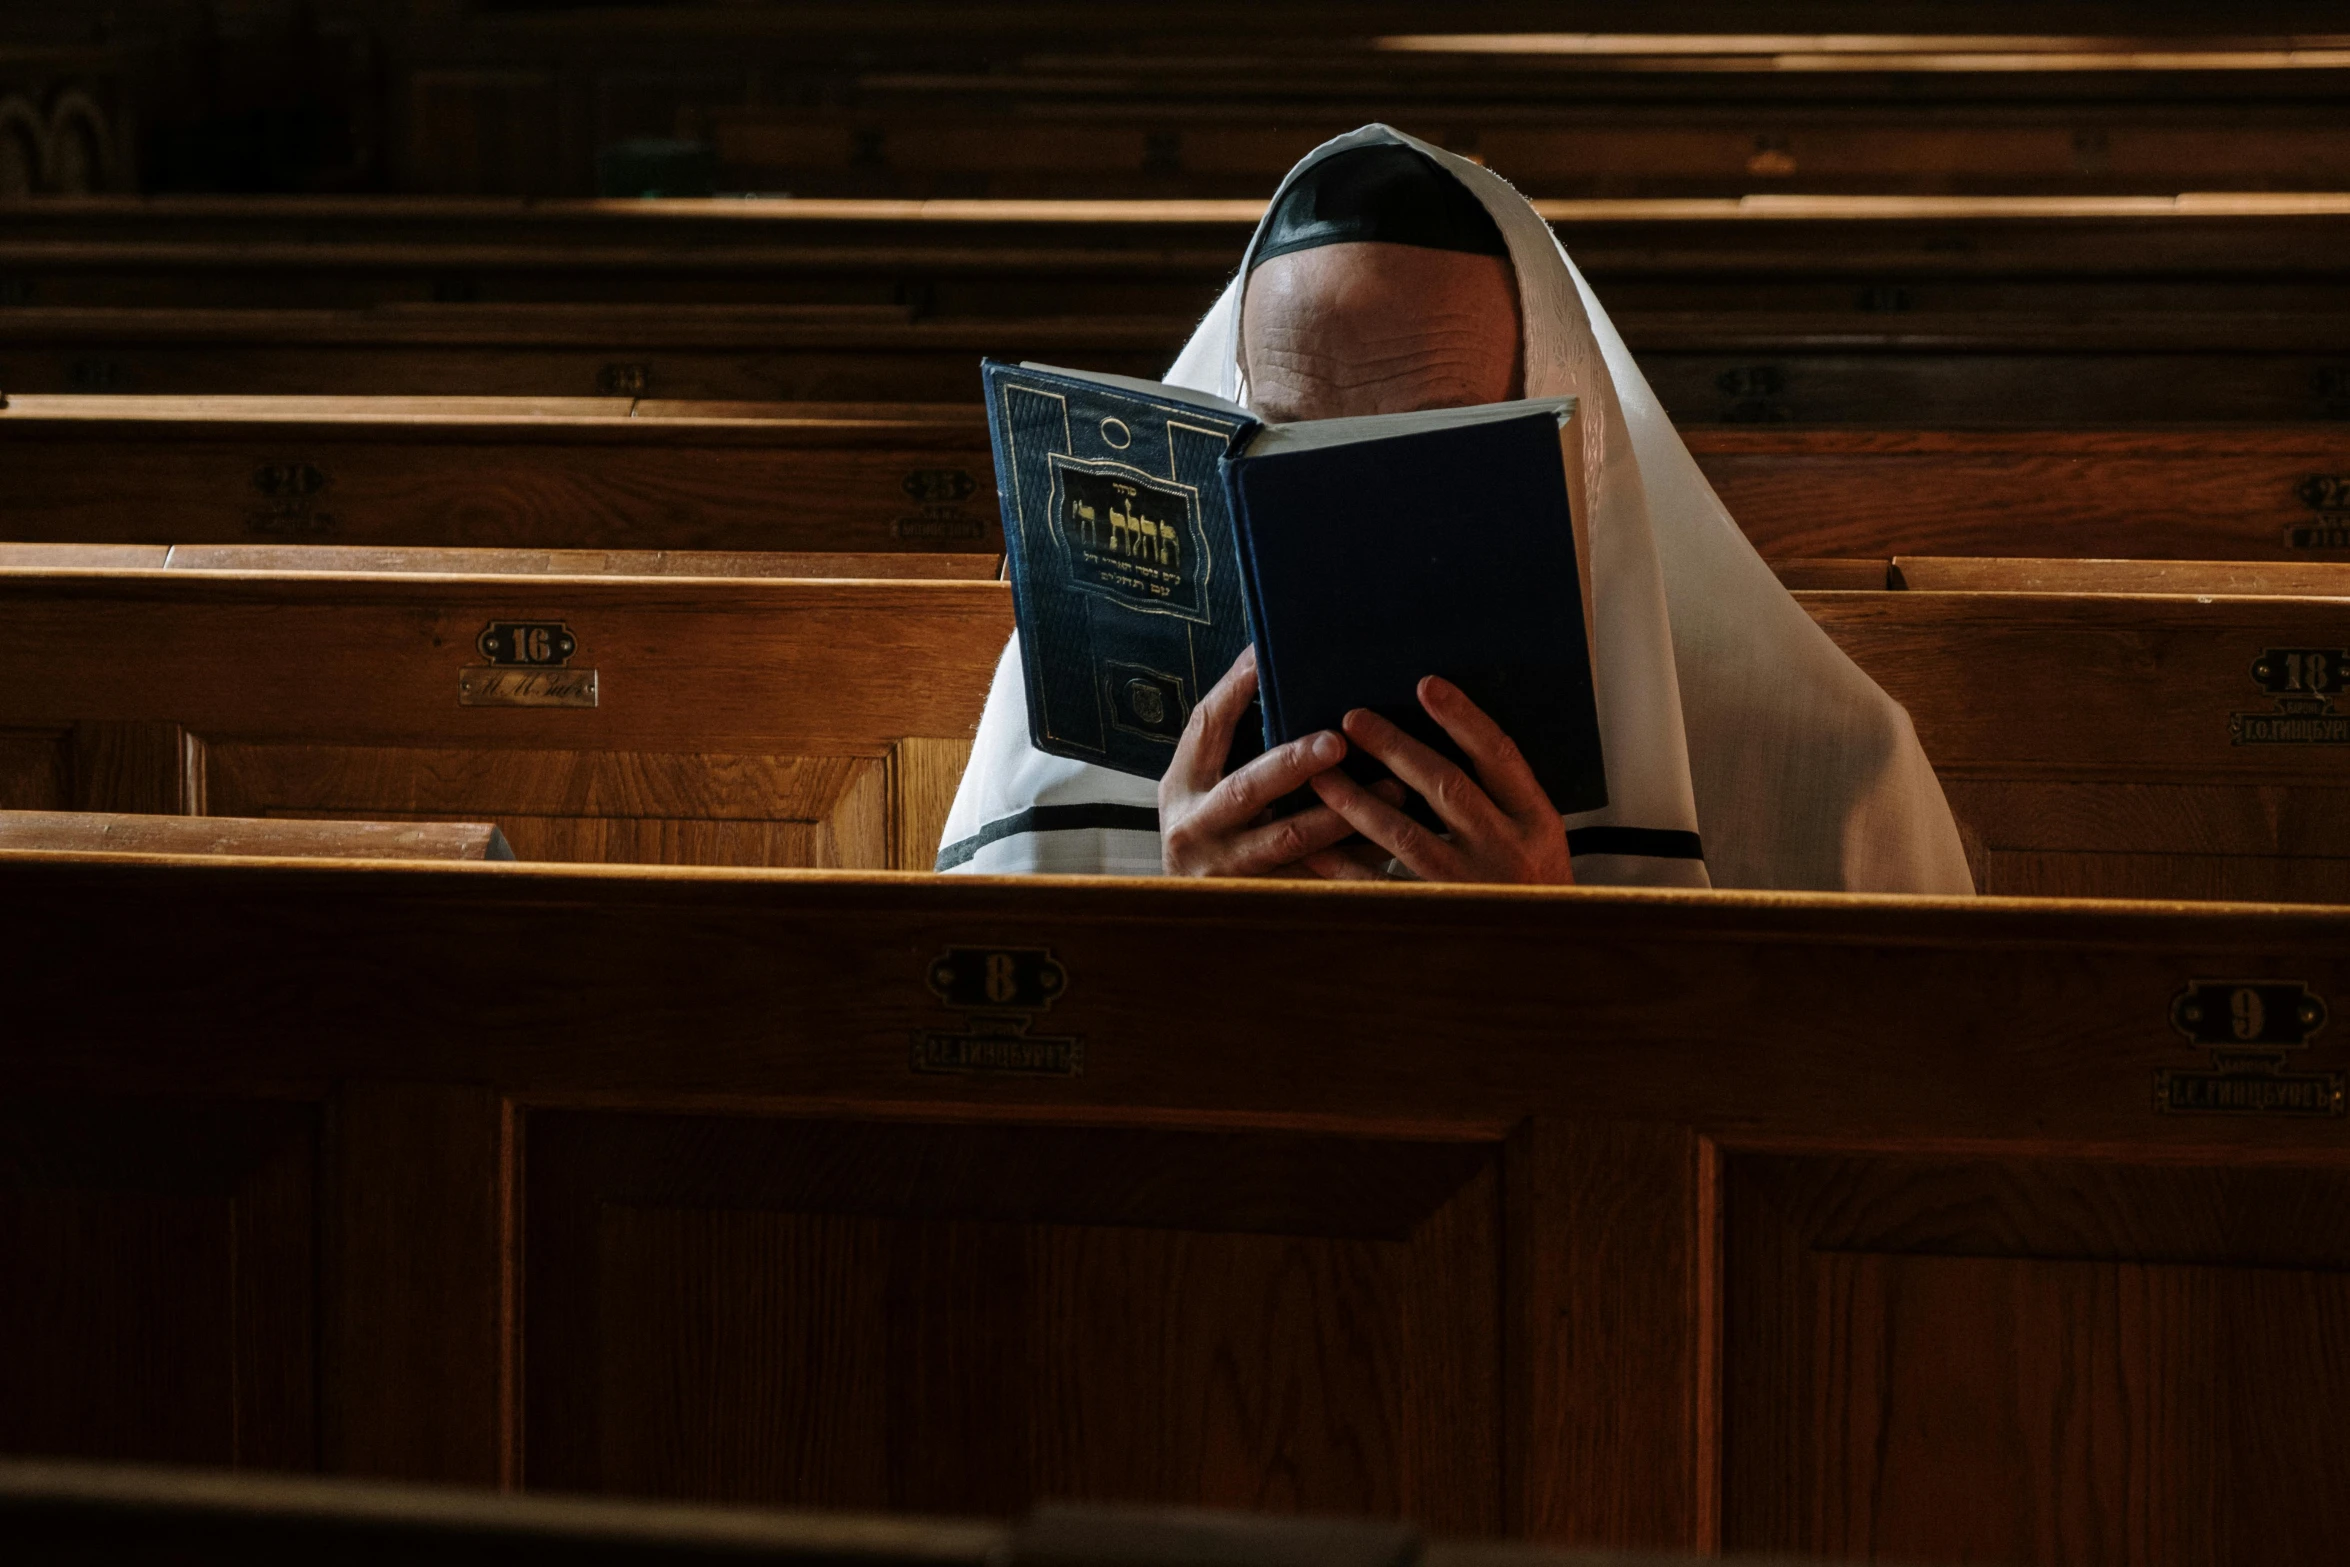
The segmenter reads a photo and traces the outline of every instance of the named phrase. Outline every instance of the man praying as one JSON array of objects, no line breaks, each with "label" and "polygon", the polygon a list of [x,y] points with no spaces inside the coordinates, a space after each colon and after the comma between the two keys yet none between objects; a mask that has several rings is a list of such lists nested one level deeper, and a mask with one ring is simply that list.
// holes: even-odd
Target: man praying
[{"label": "man praying", "polygon": [[[1233,736],[1256,691],[1253,652],[1201,697],[1159,785],[1031,748],[1016,636],[1001,660],[939,856],[940,870],[1364,878],[1969,893],[1973,889],[1950,812],[1904,712],[1838,650],[1778,583],[1714,496],[1588,288],[1532,206],[1490,171],[1375,125],[1316,149],[1277,191],[1235,278],[1164,379],[1238,401],[1273,423],[1567,396],[1579,399],[1589,543],[1593,673],[1609,788],[1605,807],[1562,819],[1504,733],[1449,682],[1423,679],[1418,699],[1470,761],[1464,770],[1366,709],[1225,772]],[[1377,759],[1428,802],[1441,831],[1407,816],[1396,781],[1367,789],[1336,766],[1352,747]],[[1312,803],[1277,817],[1272,804],[1303,789]]]}]

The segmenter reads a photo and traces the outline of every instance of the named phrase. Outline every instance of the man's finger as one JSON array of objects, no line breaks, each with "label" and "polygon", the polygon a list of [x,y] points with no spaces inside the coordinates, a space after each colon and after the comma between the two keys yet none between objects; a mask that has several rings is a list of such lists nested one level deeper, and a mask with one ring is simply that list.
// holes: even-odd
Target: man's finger
[{"label": "man's finger", "polygon": [[1231,667],[1194,707],[1169,767],[1196,793],[1208,791],[1222,777],[1236,727],[1258,689],[1257,661],[1253,642],[1235,660]]},{"label": "man's finger", "polygon": [[1326,850],[1350,836],[1354,830],[1346,820],[1326,806],[1317,806],[1231,836],[1209,874],[1232,876],[1259,875],[1293,865]]},{"label": "man's finger", "polygon": [[1383,847],[1366,843],[1343,843],[1308,856],[1304,864],[1324,880],[1386,880],[1386,866],[1391,857]]},{"label": "man's finger", "polygon": [[1422,706],[1471,759],[1486,793],[1510,816],[1521,819],[1558,815],[1512,737],[1455,685],[1441,677],[1429,676],[1420,681],[1417,693]]},{"label": "man's finger", "polygon": [[1315,775],[1311,785],[1326,805],[1424,881],[1462,880],[1462,862],[1458,852],[1448,843],[1372,793],[1341,770]]},{"label": "man's finger", "polygon": [[1274,748],[1217,782],[1193,812],[1197,827],[1213,833],[1237,829],[1283,797],[1304,786],[1309,778],[1338,764],[1346,756],[1346,742],[1332,731],[1321,731]]},{"label": "man's finger", "polygon": [[1388,766],[1402,781],[1421,794],[1453,832],[1487,838],[1512,829],[1513,824],[1465,771],[1388,720],[1369,709],[1355,709],[1344,720],[1346,734],[1356,745]]}]

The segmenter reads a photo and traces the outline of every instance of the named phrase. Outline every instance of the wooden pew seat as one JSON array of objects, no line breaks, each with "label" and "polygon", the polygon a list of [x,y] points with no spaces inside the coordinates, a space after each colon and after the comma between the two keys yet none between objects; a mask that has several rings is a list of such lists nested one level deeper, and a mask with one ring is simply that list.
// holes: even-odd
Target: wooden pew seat
[{"label": "wooden pew seat", "polygon": [[1912,591],[1953,592],[2119,593],[2144,595],[2350,597],[2350,561],[2251,561],[2072,559],[2034,559],[1895,555],[1890,564],[1891,586]]},{"label": "wooden pew seat", "polygon": [[516,858],[497,826],[480,823],[334,821],[16,810],[0,809],[0,852],[67,851],[131,854],[492,861]]},{"label": "wooden pew seat", "polygon": [[1943,556],[1895,555],[1889,559],[1849,558],[1777,560],[1771,563],[1782,584],[1792,590],[1976,592],[2282,597],[2350,597],[2350,562]]},{"label": "wooden pew seat", "polygon": [[[81,1461],[0,1458],[0,1522],[11,1538],[12,1559],[29,1567],[80,1567],[99,1560],[139,1567],[246,1567],[258,1560],[330,1559],[347,1567],[423,1567],[498,1563],[524,1567],[669,1567],[673,1564],[764,1564],[768,1567],[1255,1567],[1603,1567],[1587,1556],[1488,1540],[1428,1540],[1409,1525],[1388,1519],[1049,1503],[1016,1522],[892,1514],[693,1505],[628,1499],[519,1495],[483,1489]],[[1697,1558],[1610,1558],[1617,1567],[1692,1567]]]},{"label": "wooden pew seat", "polygon": [[381,575],[948,580],[994,580],[1002,567],[1000,555],[896,552],[757,552],[743,551],[449,548],[315,544],[0,544],[0,570],[261,572],[353,576]]},{"label": "wooden pew seat", "polygon": [[[1579,1546],[2031,1561],[2324,1560],[2350,1525],[2334,1447],[2350,1364],[2326,1350],[2350,1315],[2350,1173],[2342,1149],[2350,909],[1623,891],[952,878],[631,867],[344,865],[0,856],[0,947],[16,964],[0,1046],[1,1448],[749,1504],[1008,1516],[1046,1495],[1407,1518],[1432,1531]],[[169,983],[124,984],[123,953]]]}]

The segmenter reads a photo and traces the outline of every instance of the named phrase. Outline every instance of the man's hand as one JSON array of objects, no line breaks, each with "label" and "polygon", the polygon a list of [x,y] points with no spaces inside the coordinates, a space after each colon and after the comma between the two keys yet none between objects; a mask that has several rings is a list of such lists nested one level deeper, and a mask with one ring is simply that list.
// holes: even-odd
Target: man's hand
[{"label": "man's hand", "polygon": [[[1350,712],[1344,720],[1346,736],[1423,796],[1450,831],[1449,838],[1436,835],[1341,771],[1320,771],[1310,782],[1326,806],[1422,880],[1566,884],[1574,881],[1563,822],[1510,737],[1452,683],[1431,675],[1416,688],[1422,706],[1461,747],[1477,769],[1477,779],[1367,708]],[[1344,851],[1315,855],[1312,866],[1321,874],[1340,879],[1374,878],[1379,872]]]},{"label": "man's hand", "polygon": [[1299,862],[1348,838],[1355,829],[1328,805],[1315,806],[1285,818],[1272,818],[1270,804],[1336,766],[1346,753],[1345,740],[1325,730],[1272,749],[1229,776],[1223,775],[1235,729],[1258,687],[1256,655],[1251,644],[1219,682],[1196,704],[1158,791],[1163,865],[1169,875],[1212,876],[1312,875]]}]

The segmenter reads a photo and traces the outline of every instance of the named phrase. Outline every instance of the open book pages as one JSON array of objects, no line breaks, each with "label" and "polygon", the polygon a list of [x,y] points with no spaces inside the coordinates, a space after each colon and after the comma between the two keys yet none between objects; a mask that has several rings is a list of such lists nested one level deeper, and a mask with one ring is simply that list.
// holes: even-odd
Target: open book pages
[{"label": "open book pages", "polygon": [[1577,402],[1572,398],[1547,398],[1428,410],[1266,425],[1246,443],[1247,455],[1260,458],[1402,436],[1443,429],[1468,427],[1523,417],[1537,411],[1551,411],[1562,426],[1572,419]]}]

